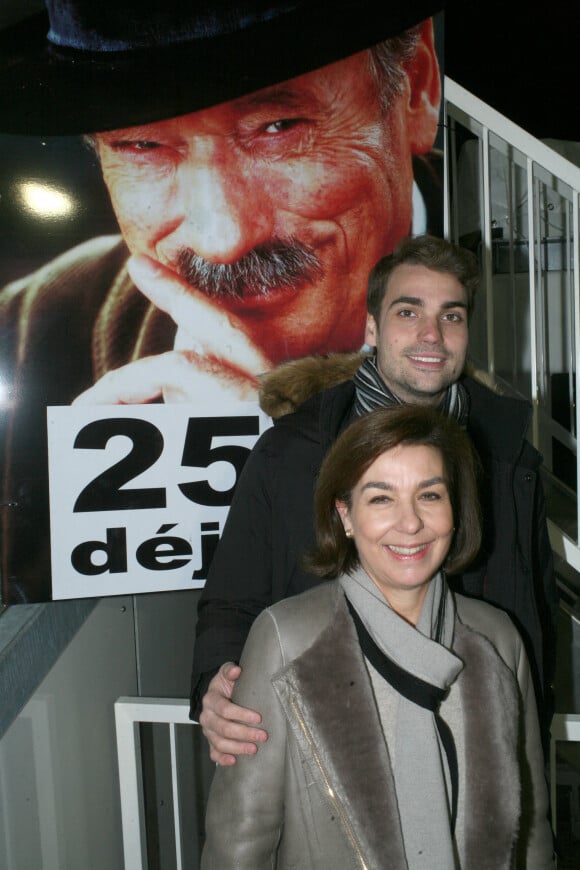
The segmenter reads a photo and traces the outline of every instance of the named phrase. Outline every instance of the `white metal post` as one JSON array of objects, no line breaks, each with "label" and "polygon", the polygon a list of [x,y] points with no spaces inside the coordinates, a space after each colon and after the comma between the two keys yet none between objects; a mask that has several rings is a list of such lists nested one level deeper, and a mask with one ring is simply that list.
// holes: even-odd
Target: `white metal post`
[{"label": "white metal post", "polygon": [[115,715],[120,795],[125,870],[146,870],[147,864],[142,782],[141,747],[138,721],[135,720],[131,706],[121,701],[115,702]]},{"label": "white metal post", "polygon": [[142,767],[139,723],[162,723],[170,725],[171,765],[176,856],[178,870],[182,868],[182,854],[177,776],[177,758],[175,744],[175,725],[196,725],[197,723],[189,719],[189,701],[185,699],[134,698],[120,697],[115,704],[115,715],[121,807],[125,870],[147,870],[146,837],[143,798]]}]

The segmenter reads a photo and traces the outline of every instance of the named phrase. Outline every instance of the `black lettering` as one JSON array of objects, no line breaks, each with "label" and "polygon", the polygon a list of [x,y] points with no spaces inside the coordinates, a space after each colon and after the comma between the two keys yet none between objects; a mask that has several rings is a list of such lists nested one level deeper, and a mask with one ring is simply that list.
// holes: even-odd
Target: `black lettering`
[{"label": "black lettering", "polygon": [[[145,541],[137,548],[136,555],[137,560],[142,567],[155,571],[171,570],[182,567],[188,563],[192,554],[192,547],[186,539],[178,537],[154,537]],[[175,524],[164,524],[158,532],[164,535],[173,528]],[[173,558],[173,557],[187,556],[189,558]]]},{"label": "black lettering", "polygon": [[219,530],[218,524],[210,523],[205,524],[201,523],[202,532],[201,537],[201,551],[202,563],[200,569],[194,571],[191,578],[197,580],[206,579],[215,552],[220,539],[219,533],[210,533],[204,532],[204,527],[210,527],[217,526]]},{"label": "black lettering", "polygon": [[162,435],[157,427],[145,420],[125,418],[113,418],[94,421],[83,427],[77,435],[74,445],[75,449],[104,450],[111,438],[120,435],[128,437],[133,444],[127,455],[93,479],[80,493],[75,503],[74,512],[84,512],[162,508],[166,506],[166,488],[123,488],[129,482],[154,465],[161,455],[164,444]]},{"label": "black lettering", "polygon": [[182,459],[182,466],[207,469],[212,464],[218,461],[230,462],[235,471],[235,481],[230,489],[223,491],[213,489],[207,480],[179,484],[179,488],[188,499],[200,505],[215,506],[229,506],[231,499],[240,474],[250,452],[248,448],[237,445],[212,446],[215,437],[224,436],[257,435],[259,431],[259,418],[255,416],[242,416],[238,417],[210,417],[190,418],[188,426]]},{"label": "black lettering", "polygon": [[[108,572],[112,573],[123,573],[127,571],[126,529],[120,526],[119,528],[107,528],[106,533],[107,537],[106,542],[96,540],[83,542],[75,547],[71,555],[71,561],[73,566],[78,573],[88,576],[94,576]],[[99,552],[105,553],[106,559],[102,564],[94,564],[93,555]]]}]

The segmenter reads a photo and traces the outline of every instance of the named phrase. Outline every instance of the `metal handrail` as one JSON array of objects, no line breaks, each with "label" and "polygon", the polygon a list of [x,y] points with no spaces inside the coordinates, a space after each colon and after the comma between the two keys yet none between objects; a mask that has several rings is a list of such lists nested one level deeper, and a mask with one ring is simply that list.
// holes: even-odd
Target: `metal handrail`
[{"label": "metal handrail", "polygon": [[121,808],[124,860],[125,870],[147,870],[146,828],[144,807],[140,733],[139,726],[143,723],[160,723],[168,725],[170,740],[170,755],[176,859],[176,870],[183,870],[183,857],[181,843],[181,827],[179,807],[177,752],[176,747],[176,725],[198,725],[189,718],[189,699],[121,697],[114,704]]},{"label": "metal handrail", "polygon": [[[580,569],[579,519],[580,515],[580,463],[576,462],[576,477],[560,487],[551,462],[552,447],[556,442],[573,455],[577,455],[576,433],[580,432],[580,403],[575,401],[574,377],[580,372],[580,280],[580,168],[467,91],[447,76],[444,85],[446,127],[444,221],[446,235],[457,242],[461,234],[459,208],[453,197],[459,195],[456,129],[459,123],[479,144],[479,180],[481,256],[483,276],[482,293],[485,309],[486,340],[482,344],[487,372],[518,394],[522,381],[527,383],[525,398],[532,401],[533,417],[530,439],[545,455],[545,468],[555,483],[555,487],[574,519],[565,529],[548,502],[549,532],[553,550],[579,573]],[[509,249],[509,279],[515,301],[514,245],[524,243],[527,248],[527,265],[528,299],[525,313],[529,320],[529,329],[526,333],[526,365],[517,370],[518,361],[514,361],[514,372],[498,371],[498,358],[507,353],[494,312],[499,300],[492,260],[493,237],[492,192],[490,172],[490,155],[493,151],[510,171],[506,183],[510,189],[508,207],[509,239],[503,240]],[[561,322],[548,292],[547,263],[547,238],[542,233],[549,221],[540,214],[539,197],[547,191],[554,195],[562,205],[562,236],[557,239],[562,260],[559,293],[563,296]],[[568,379],[571,425],[568,432],[554,419],[551,406],[551,374],[560,374],[560,369],[553,371],[550,355],[555,349],[565,361],[561,374]],[[527,209],[527,220],[521,228],[517,220],[515,198],[510,186],[512,174],[517,170]],[[513,309],[514,330],[519,327],[517,306],[514,300]],[[563,346],[554,348],[550,325]],[[523,240],[516,239],[514,227],[525,234]]]}]

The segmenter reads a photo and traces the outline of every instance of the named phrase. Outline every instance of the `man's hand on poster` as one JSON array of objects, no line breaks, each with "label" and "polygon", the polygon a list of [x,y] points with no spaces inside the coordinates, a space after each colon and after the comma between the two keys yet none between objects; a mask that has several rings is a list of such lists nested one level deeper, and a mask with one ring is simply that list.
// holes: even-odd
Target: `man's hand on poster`
[{"label": "man's hand on poster", "polygon": [[257,375],[271,368],[271,364],[249,340],[234,316],[227,314],[200,293],[195,293],[192,288],[168,269],[144,255],[129,258],[128,270],[133,282],[154,305],[171,316],[178,328],[175,348],[158,356],[142,358],[109,372],[76,399],[73,404],[125,404],[146,403],[162,397],[166,402],[190,402],[204,395],[223,399],[252,399],[256,397],[258,385]]}]

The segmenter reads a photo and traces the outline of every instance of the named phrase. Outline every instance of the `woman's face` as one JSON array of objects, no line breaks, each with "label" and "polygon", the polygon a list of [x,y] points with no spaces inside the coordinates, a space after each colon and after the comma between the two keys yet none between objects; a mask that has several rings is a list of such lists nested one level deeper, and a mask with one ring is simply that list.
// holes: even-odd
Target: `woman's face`
[{"label": "woman's face", "polygon": [[452,508],[441,454],[436,448],[420,445],[400,445],[379,456],[362,476],[352,491],[350,508],[340,501],[336,503],[346,531],[351,531],[363,568],[396,611],[400,612],[399,604],[406,602],[420,608],[430,580],[444,562],[450,548],[454,531]]}]

